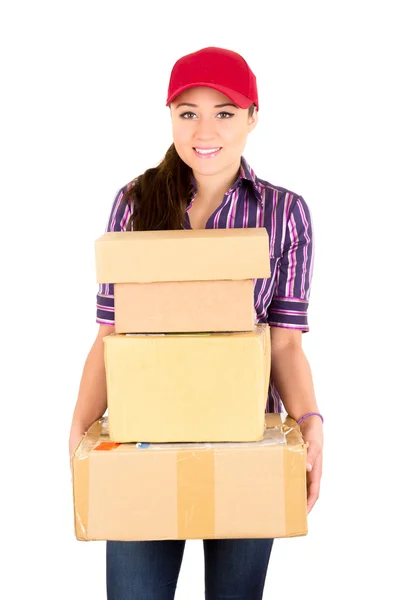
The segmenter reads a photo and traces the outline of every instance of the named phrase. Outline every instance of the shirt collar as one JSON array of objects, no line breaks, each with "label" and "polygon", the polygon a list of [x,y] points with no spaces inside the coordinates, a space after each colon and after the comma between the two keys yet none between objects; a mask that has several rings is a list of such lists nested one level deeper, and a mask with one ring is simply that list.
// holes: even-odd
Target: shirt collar
[{"label": "shirt collar", "polygon": [[[258,179],[253,170],[249,165],[244,157],[242,155],[241,159],[240,170],[239,175],[237,179],[228,191],[227,193],[231,193],[233,191],[242,184],[243,180],[247,181],[254,191],[255,197],[259,203],[263,206],[263,200],[261,190]],[[192,172],[191,177],[191,182],[193,189],[193,195],[195,196],[197,192],[197,186],[196,181]]]},{"label": "shirt collar", "polygon": [[244,157],[242,157],[241,160],[240,175],[239,179],[241,178],[247,180],[255,191],[255,195],[260,204],[263,205],[263,200],[261,187],[259,184],[258,179],[254,171],[249,165]]}]

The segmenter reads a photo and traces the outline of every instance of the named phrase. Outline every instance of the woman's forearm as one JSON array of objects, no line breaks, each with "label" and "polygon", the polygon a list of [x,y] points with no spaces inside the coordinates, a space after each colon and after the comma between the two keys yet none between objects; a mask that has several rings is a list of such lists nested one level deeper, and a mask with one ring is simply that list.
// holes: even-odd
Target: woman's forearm
[{"label": "woman's forearm", "polygon": [[103,336],[108,333],[106,330],[99,333],[91,349],[88,354],[83,370],[76,404],[73,415],[71,429],[75,431],[83,432],[87,430],[91,425],[95,421],[103,415],[107,408],[106,374],[105,369],[104,357]]},{"label": "woman's forearm", "polygon": [[310,366],[308,361],[300,344],[293,343],[272,349],[271,372],[271,376],[276,388],[279,393],[286,410],[291,417],[297,420],[304,414],[315,411],[319,411],[316,400]]}]

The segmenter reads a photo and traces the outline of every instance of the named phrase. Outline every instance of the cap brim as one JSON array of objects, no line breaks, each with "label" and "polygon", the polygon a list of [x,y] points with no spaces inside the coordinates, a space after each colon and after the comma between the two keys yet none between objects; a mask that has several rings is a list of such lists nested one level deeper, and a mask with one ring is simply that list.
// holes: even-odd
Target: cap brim
[{"label": "cap brim", "polygon": [[167,98],[166,107],[180,94],[188,89],[196,87],[208,87],[216,90],[224,94],[230,98],[234,104],[241,108],[245,109],[250,107],[254,102],[253,100],[227,87],[209,82],[196,82],[198,83],[188,84],[179,88],[171,95]]}]

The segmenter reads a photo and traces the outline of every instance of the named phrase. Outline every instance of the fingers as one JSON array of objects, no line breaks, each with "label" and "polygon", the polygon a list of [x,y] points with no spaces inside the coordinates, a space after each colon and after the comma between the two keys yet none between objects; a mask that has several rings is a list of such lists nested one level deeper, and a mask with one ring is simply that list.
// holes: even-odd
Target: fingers
[{"label": "fingers", "polygon": [[318,456],[320,450],[319,446],[316,443],[312,442],[310,442],[307,450],[306,465],[307,471],[311,472]]},{"label": "fingers", "polygon": [[306,466],[307,474],[307,514],[309,514],[318,499],[320,490],[320,482],[322,474],[322,448],[323,444],[322,435],[320,435],[316,432],[306,430],[304,437],[307,444]]},{"label": "fingers", "polygon": [[309,514],[319,497],[320,485],[320,483],[315,482],[311,482],[308,489],[307,506],[307,514]]},{"label": "fingers", "polygon": [[319,497],[321,476],[322,472],[322,468],[321,453],[319,453],[313,462],[314,463],[311,469],[308,469],[309,472],[307,478],[307,514],[309,514]]}]

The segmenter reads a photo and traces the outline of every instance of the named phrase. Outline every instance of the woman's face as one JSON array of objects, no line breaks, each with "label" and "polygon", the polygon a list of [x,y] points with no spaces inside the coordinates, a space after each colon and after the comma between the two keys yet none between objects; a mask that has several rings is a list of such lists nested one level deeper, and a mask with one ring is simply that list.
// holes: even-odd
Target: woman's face
[{"label": "woman's face", "polygon": [[[207,87],[195,87],[181,93],[171,104],[171,114],[173,139],[176,150],[182,160],[192,168],[194,174],[207,175],[215,175],[219,173],[226,173],[233,169],[237,171],[239,167],[241,156],[245,147],[248,134],[255,128],[257,121],[257,113],[256,108],[252,117],[248,117],[248,109],[242,109],[233,104],[232,100],[221,92]],[[216,152],[207,152],[212,149]]]}]

